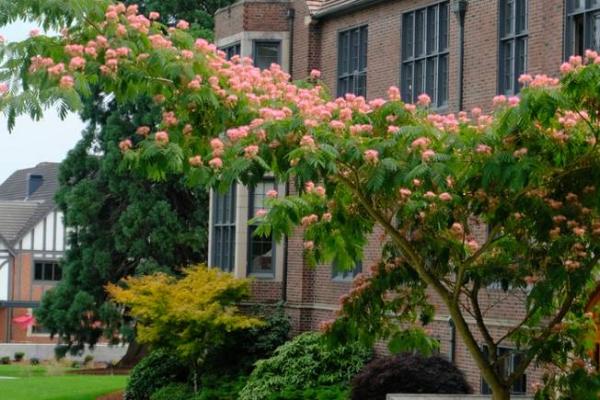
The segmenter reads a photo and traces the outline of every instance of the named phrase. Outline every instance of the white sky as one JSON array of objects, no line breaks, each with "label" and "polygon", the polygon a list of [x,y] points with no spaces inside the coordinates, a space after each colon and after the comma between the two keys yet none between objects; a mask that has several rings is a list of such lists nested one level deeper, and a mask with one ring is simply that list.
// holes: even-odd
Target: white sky
[{"label": "white sky", "polygon": [[[46,111],[44,119],[36,122],[25,116],[18,118],[12,133],[8,133],[7,120],[0,112],[0,182],[2,182],[15,170],[34,166],[41,162],[48,161],[59,162],[63,160],[70,149],[74,147],[79,138],[84,125],[77,115],[71,113],[65,120],[61,120],[55,110],[50,109]],[[33,24],[19,22],[5,27],[0,27],[0,33],[9,41],[18,41],[26,38],[30,30],[34,28]]]}]

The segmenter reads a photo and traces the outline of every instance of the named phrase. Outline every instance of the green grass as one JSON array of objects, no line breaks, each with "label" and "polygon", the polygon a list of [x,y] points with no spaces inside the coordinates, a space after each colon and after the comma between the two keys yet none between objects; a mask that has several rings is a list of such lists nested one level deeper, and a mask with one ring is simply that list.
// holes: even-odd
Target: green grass
[{"label": "green grass", "polygon": [[93,375],[64,375],[66,368],[39,366],[11,365],[0,365],[0,376],[7,376],[16,377],[17,379],[4,380],[0,379],[0,399],[6,400],[94,400],[99,396],[125,388],[127,376]]}]

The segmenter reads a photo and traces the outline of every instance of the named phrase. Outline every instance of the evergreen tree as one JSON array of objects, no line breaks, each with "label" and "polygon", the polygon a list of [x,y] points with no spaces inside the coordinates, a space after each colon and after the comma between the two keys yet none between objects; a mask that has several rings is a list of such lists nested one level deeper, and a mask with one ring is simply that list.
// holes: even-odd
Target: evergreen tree
[{"label": "evergreen tree", "polygon": [[[105,285],[129,275],[138,275],[159,272],[176,273],[186,265],[206,261],[208,206],[208,195],[203,189],[189,189],[179,175],[159,183],[148,181],[147,176],[121,167],[122,155],[118,145],[123,138],[128,137],[141,125],[154,126],[160,123],[161,111],[150,99],[140,100],[130,105],[107,100],[101,91],[97,91],[87,99],[81,117],[88,124],[78,144],[69,153],[60,170],[60,188],[56,198],[59,207],[64,213],[66,226],[71,229],[68,237],[69,247],[62,262],[65,277],[55,289],[46,293],[36,314],[39,321],[65,343],[61,350],[80,351],[86,344],[95,345],[103,334],[114,342],[131,341],[134,336],[130,325],[122,321],[121,316],[106,300]],[[181,19],[189,21],[194,34],[210,38],[213,27],[213,14],[220,7],[233,1],[229,0],[182,1],[178,0],[148,0],[139,5],[141,9],[159,12],[164,24],[172,24]]]}]

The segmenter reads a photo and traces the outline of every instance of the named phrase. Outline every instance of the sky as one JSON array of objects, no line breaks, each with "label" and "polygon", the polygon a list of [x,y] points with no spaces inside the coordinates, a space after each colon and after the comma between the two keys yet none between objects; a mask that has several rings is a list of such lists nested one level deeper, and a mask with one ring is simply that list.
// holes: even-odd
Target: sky
[{"label": "sky", "polygon": [[[79,138],[84,125],[76,114],[70,114],[65,120],[61,120],[55,110],[50,109],[45,112],[44,118],[39,121],[33,121],[27,116],[18,118],[14,130],[9,133],[7,126],[7,120],[4,115],[0,113],[0,182],[2,182],[15,170],[31,167],[45,161],[59,162],[63,160],[70,149],[74,147]],[[0,28],[0,33],[9,41],[16,41],[24,39],[28,36],[29,31],[36,26],[21,21],[16,23]]]}]

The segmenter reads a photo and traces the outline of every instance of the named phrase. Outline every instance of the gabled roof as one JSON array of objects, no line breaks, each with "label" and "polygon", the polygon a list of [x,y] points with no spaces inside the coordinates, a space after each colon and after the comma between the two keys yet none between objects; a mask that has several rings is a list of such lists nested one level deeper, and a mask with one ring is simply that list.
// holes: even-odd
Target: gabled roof
[{"label": "gabled roof", "polygon": [[8,201],[0,200],[0,233],[11,246],[20,238],[20,234],[24,227],[28,226],[43,202],[39,201]]},{"label": "gabled roof", "polygon": [[[58,177],[59,163],[43,162],[31,168],[17,170],[6,179],[0,186],[0,200],[48,200],[53,201],[54,196],[59,186]],[[31,196],[27,197],[27,185],[29,175],[41,175],[43,178],[43,183]]]},{"label": "gabled roof", "polygon": [[[58,177],[59,163],[53,163],[43,162],[34,167],[16,171],[0,185],[0,238],[3,238],[9,247],[13,247],[23,236],[51,211],[55,208],[54,196],[59,186]],[[43,179],[40,186],[28,197],[28,180],[30,175],[40,175]]]}]

